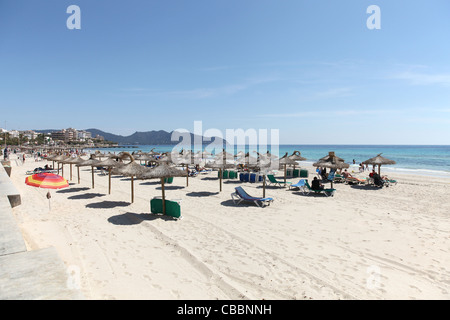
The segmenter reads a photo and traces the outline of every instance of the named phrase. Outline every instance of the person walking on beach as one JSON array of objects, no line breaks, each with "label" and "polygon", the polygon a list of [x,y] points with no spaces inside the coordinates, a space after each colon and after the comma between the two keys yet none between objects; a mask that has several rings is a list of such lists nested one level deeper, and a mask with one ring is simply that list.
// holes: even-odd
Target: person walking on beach
[{"label": "person walking on beach", "polygon": [[23,153],[23,163],[25,163],[25,159],[26,159],[25,153]]}]

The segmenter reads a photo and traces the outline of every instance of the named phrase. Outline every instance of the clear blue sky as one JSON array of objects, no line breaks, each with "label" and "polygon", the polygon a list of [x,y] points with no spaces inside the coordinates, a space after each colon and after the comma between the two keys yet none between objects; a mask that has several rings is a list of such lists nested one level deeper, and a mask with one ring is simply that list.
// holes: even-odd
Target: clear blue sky
[{"label": "clear blue sky", "polygon": [[[192,129],[194,120],[203,120],[203,129],[280,129],[280,143],[287,144],[450,144],[450,1],[334,0],[160,0],[102,1],[70,0],[0,0],[0,127],[23,130],[73,127],[79,129],[94,128],[127,136],[135,131]],[[73,3],[81,8],[81,30],[68,30],[66,8]],[[368,6],[375,4],[381,8],[381,30],[369,30],[366,25]]]}]

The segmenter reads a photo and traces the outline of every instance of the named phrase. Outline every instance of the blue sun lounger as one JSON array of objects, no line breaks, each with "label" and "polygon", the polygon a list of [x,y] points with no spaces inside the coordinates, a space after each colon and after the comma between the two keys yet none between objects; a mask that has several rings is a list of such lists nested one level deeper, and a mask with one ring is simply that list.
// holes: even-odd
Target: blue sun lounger
[{"label": "blue sun lounger", "polygon": [[305,187],[305,179],[300,179],[298,183],[289,185],[289,189],[294,188],[299,188],[301,189]]},{"label": "blue sun lounger", "polygon": [[245,190],[241,187],[235,187],[235,192],[231,194],[232,199],[235,204],[239,204],[243,201],[251,201],[255,203],[258,207],[262,207],[270,205],[270,204],[273,200],[273,198],[252,197],[253,196],[248,195]]}]

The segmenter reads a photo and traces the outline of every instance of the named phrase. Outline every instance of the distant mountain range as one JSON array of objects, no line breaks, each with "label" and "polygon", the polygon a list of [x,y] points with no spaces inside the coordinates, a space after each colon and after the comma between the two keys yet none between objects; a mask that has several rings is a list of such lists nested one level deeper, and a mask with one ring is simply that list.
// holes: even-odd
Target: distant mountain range
[{"label": "distant mountain range", "polygon": [[[106,141],[111,141],[117,143],[121,145],[174,145],[178,144],[182,140],[176,141],[172,141],[171,139],[173,131],[169,132],[163,130],[155,131],[155,130],[143,132],[136,132],[128,136],[117,135],[99,130],[99,129],[92,128],[84,130],[91,133],[92,137],[99,135],[104,137]],[[50,129],[45,130],[33,130],[39,133],[48,133],[55,132],[61,130]],[[195,135],[191,133],[191,141],[193,145],[194,139]],[[209,140],[202,142],[205,144],[211,143],[211,140],[207,139]],[[213,139],[221,139],[217,137]],[[214,141],[218,142],[221,140],[216,140]]]}]

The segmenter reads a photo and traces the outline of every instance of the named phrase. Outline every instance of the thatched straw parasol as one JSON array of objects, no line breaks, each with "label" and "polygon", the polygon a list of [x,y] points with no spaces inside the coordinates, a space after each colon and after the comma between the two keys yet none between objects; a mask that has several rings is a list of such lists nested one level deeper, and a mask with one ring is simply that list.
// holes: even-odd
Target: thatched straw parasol
[{"label": "thatched straw parasol", "polygon": [[239,151],[238,153],[233,156],[236,158],[241,158],[245,157],[245,152],[243,151]]},{"label": "thatched straw parasol", "polygon": [[177,158],[175,163],[181,165],[185,166],[186,174],[186,188],[189,184],[189,166],[191,163],[192,165],[194,160],[192,155],[187,153],[186,154],[182,156],[179,158]]},{"label": "thatched straw parasol", "polygon": [[[58,169],[57,167],[58,172],[57,172],[59,176],[60,164],[60,163],[68,158],[68,156],[64,155],[59,155],[52,158],[53,163],[54,162],[57,162]],[[62,170],[62,174],[63,176],[63,172]],[[62,169],[63,171],[63,168]]]},{"label": "thatched straw parasol", "polygon": [[58,154],[51,154],[47,156],[46,159],[48,161],[52,161],[52,168],[54,168],[54,162],[56,161],[53,159],[59,156]]},{"label": "thatched straw parasol", "polygon": [[279,164],[282,164],[284,167],[284,182],[286,185],[287,169],[287,165],[294,165],[296,164],[295,160],[293,160],[289,157],[287,151],[284,156],[278,160]]},{"label": "thatched straw parasol", "polygon": [[[307,160],[306,158],[302,157],[300,151],[295,151],[288,157],[291,159],[295,161],[302,161]],[[295,165],[294,163],[294,171],[295,169],[296,163]]]},{"label": "thatched straw parasol", "polygon": [[108,168],[108,194],[112,193],[111,192],[111,171],[113,167],[118,167],[122,164],[116,161],[111,158],[108,158],[108,159],[101,161],[98,162],[97,166],[101,167],[105,167]]},{"label": "thatched straw parasol", "polygon": [[329,154],[321,158],[320,158],[318,162],[322,161],[327,162],[331,162],[335,163],[340,162],[345,162],[345,160],[335,155],[335,152],[331,151],[330,150]]},{"label": "thatched straw parasol", "polygon": [[[72,179],[72,165],[75,164],[82,163],[80,162],[85,161],[82,158],[78,157],[70,157],[62,161],[62,163],[69,164],[70,164],[70,182]],[[80,183],[79,166],[78,168],[78,184]]]},{"label": "thatched straw parasol", "polygon": [[193,157],[194,164],[200,164],[202,161],[207,159],[208,157],[212,155],[212,154],[206,151],[198,151]]},{"label": "thatched straw parasol", "polygon": [[94,158],[91,154],[91,158],[87,160],[85,160],[75,165],[79,166],[77,167],[86,166],[91,166],[92,182],[92,188],[94,188],[94,167],[97,166],[100,161],[95,159]]},{"label": "thatched straw parasol", "polygon": [[268,172],[271,168],[273,164],[273,162],[278,165],[278,161],[275,156],[275,158],[271,157],[267,157],[263,155],[259,157],[259,160],[257,165],[260,170],[263,174],[263,196],[265,199],[266,183],[266,176]]},{"label": "thatched straw parasol", "polygon": [[215,154],[214,158],[218,160],[234,160],[234,155],[230,153],[225,151],[225,149],[222,150],[224,151],[217,153],[219,154]]},{"label": "thatched straw parasol", "polygon": [[[334,152],[328,152],[330,153],[326,156],[320,159],[315,163],[313,163],[313,166],[317,167],[321,167],[333,169],[338,169],[349,168],[349,164],[345,163],[343,159],[336,156]],[[331,181],[331,189],[333,186],[333,181]]]},{"label": "thatched straw parasol", "polygon": [[145,153],[139,155],[133,156],[134,160],[142,161],[146,162],[150,161],[154,161],[155,160],[154,157],[149,154]]},{"label": "thatched straw parasol", "polygon": [[131,203],[135,202],[134,201],[134,178],[135,176],[139,176],[144,174],[151,169],[149,168],[141,165],[135,162],[133,157],[128,153],[131,162],[129,163],[113,169],[113,173],[131,177]]},{"label": "thatched straw parasol", "polygon": [[391,165],[396,164],[396,161],[392,160],[386,158],[381,156],[382,153],[381,153],[374,157],[362,162],[362,164],[367,164],[376,166],[377,164],[378,166],[378,173],[380,176],[380,169],[381,165]]},{"label": "thatched straw parasol", "polygon": [[172,177],[186,177],[186,171],[180,170],[174,166],[162,163],[157,166],[153,168],[148,169],[146,172],[139,176],[140,179],[147,179],[160,178],[162,187],[162,194],[163,214],[167,213],[166,212],[165,205],[165,196],[164,179]]},{"label": "thatched straw parasol", "polygon": [[241,157],[236,160],[236,164],[247,167],[248,168],[257,168],[258,159],[250,155],[248,154],[250,153],[246,153],[245,155]]},{"label": "thatched straw parasol", "polygon": [[227,163],[226,161],[222,159],[218,159],[218,160],[212,162],[206,163],[206,165],[205,166],[209,168],[218,169],[219,171],[220,189],[220,193],[222,190],[222,181],[223,175],[222,173],[224,169],[236,168],[235,167],[235,165],[231,163]]}]

